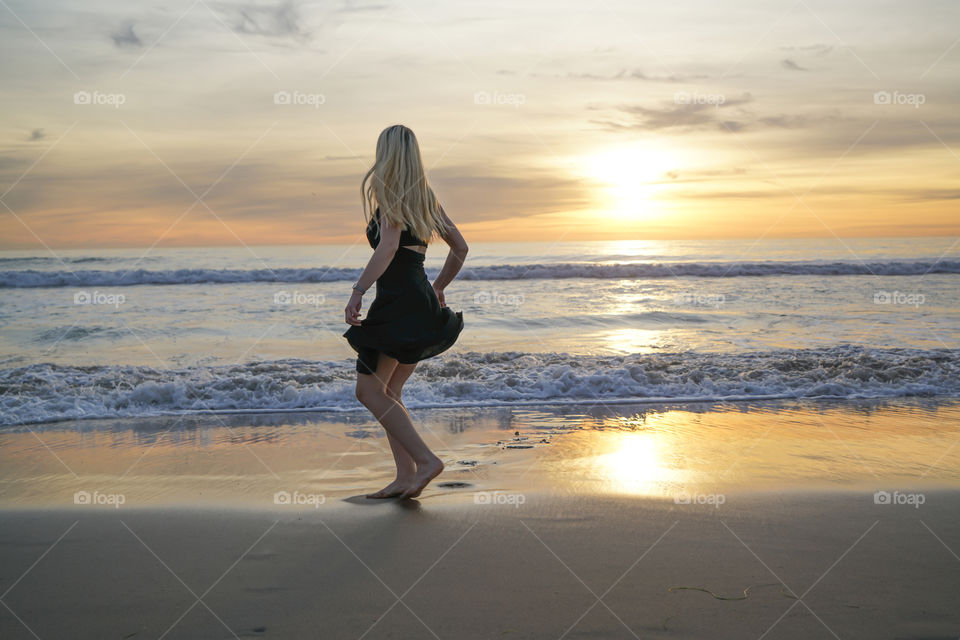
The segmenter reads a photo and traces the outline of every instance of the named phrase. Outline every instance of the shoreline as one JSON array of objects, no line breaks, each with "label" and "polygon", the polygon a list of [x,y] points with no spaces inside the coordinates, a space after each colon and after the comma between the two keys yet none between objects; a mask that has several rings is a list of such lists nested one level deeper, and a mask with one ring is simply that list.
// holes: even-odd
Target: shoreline
[{"label": "shoreline", "polygon": [[[417,428],[448,466],[425,493],[425,499],[463,503],[484,492],[509,491],[532,495],[621,496],[671,499],[693,493],[741,495],[796,491],[939,490],[960,487],[960,401],[802,401],[618,407],[596,406],[586,409],[544,405],[531,409],[412,409]],[[392,460],[383,429],[368,416],[261,414],[257,415],[170,417],[82,421],[0,432],[0,460],[5,468],[0,484],[0,509],[19,507],[58,508],[85,499],[122,501],[126,505],[231,505],[267,508],[284,499],[331,504],[375,490],[392,479]]]}]

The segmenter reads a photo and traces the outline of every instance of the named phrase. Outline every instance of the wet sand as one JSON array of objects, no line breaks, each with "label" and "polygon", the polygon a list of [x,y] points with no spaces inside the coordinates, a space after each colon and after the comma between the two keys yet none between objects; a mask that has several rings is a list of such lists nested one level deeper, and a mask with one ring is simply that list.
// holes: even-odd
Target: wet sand
[{"label": "wet sand", "polygon": [[[2,483],[0,636],[4,638],[492,638],[592,637],[735,638],[954,638],[960,635],[960,450],[957,405],[900,402],[892,404],[772,404],[748,407],[605,408],[582,414],[545,407],[540,411],[419,411],[428,438],[449,467],[419,501],[372,503],[359,496],[390,479],[384,440],[361,418],[245,416],[53,425],[0,433]],[[77,491],[90,493],[93,504],[73,503]]]}]

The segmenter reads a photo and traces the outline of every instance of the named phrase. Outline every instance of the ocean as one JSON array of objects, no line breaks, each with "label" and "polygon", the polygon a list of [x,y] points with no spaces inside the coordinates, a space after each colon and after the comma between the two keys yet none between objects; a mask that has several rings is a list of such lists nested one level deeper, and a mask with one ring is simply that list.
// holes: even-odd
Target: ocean
[{"label": "ocean", "polygon": [[[960,251],[951,238],[823,239],[521,243],[473,243],[465,268],[446,293],[447,305],[464,312],[465,328],[458,343],[444,355],[422,362],[404,390],[409,408],[763,400],[779,398],[847,399],[960,396]],[[113,249],[0,252],[0,424],[8,427],[77,419],[155,416],[216,412],[364,411],[354,397],[354,353],[343,338],[343,306],[371,251],[361,239],[352,246]],[[427,275],[434,276],[445,258],[445,245],[433,244],[426,255]]]}]

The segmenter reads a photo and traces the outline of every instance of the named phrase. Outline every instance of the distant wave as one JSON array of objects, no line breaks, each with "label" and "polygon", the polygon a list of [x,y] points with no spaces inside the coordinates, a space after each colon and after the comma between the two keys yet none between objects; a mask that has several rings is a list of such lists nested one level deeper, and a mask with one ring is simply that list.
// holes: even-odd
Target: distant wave
[{"label": "distant wave", "polygon": [[[669,354],[616,356],[580,356],[561,353],[528,353],[508,352],[448,354],[423,362],[405,389],[405,403],[409,408],[646,402],[741,401],[781,398],[831,398],[960,397],[960,349],[879,349],[847,345],[818,349],[782,350],[734,354],[686,352]],[[9,426],[77,419],[148,416],[211,412],[351,411],[361,409],[354,396],[355,373],[352,361],[281,360],[268,362],[175,369],[123,365],[77,367],[41,364],[0,371],[0,424]]]},{"label": "distant wave", "polygon": [[[5,256],[0,256],[0,264],[17,263],[44,264],[80,264],[94,262],[101,262],[105,263],[129,261],[134,259],[127,257],[105,256],[86,256],[74,257],[64,256],[60,257],[46,256],[25,256],[21,257]],[[135,259],[138,261],[155,261],[161,259],[159,256],[142,256]]]},{"label": "distant wave", "polygon": [[[960,261],[918,261],[857,262],[783,261],[748,262],[704,262],[617,264],[589,264],[499,265],[466,267],[458,277],[465,280],[519,280],[583,278],[616,280],[627,279],[664,278],[678,276],[709,277],[737,277],[791,275],[840,276],[846,275],[917,276],[928,274],[960,274]],[[355,280],[361,274],[361,268],[317,267],[240,270],[236,269],[116,270],[41,271],[31,269],[0,271],[0,288],[118,286],[148,285],[219,284],[265,282],[288,283],[317,283]]]}]

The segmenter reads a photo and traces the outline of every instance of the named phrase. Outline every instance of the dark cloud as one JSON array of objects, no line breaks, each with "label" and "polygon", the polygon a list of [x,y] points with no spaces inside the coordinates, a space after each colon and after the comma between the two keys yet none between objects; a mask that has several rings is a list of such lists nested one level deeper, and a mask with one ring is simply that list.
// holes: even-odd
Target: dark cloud
[{"label": "dark cloud", "polygon": [[609,80],[638,80],[650,82],[662,82],[669,83],[688,82],[705,79],[710,76],[703,74],[679,75],[675,74],[664,75],[648,74],[638,69],[622,69],[616,72],[606,73],[576,72],[568,72],[562,75],[556,74],[549,77],[565,77],[571,79],[580,79],[604,81]]},{"label": "dark cloud", "polygon": [[[769,128],[782,128],[789,129],[802,128],[812,125],[811,119],[802,115],[796,115],[782,114],[782,115],[762,117],[758,118],[757,122]],[[832,116],[819,116],[817,123],[826,121],[838,119]]]},{"label": "dark cloud", "polygon": [[902,194],[903,199],[913,201],[946,200],[960,200],[960,192],[955,189],[929,189],[927,190],[915,190]]},{"label": "dark cloud", "polygon": [[[718,130],[736,133],[748,129],[801,129],[842,121],[842,116],[835,112],[827,112],[814,115],[783,114],[760,116],[744,107],[755,100],[748,91],[738,98],[725,98],[722,104],[703,102],[664,103],[660,108],[637,105],[620,105],[614,108],[623,117],[591,120],[593,124],[598,124],[611,131],[634,130],[656,130],[673,129],[682,133],[699,130]],[[678,96],[694,96],[697,94],[677,93]],[[587,107],[594,110],[600,107]]]},{"label": "dark cloud", "polygon": [[117,31],[110,36],[114,43],[119,48],[139,48],[144,45],[133,29],[134,24],[131,20],[123,24]]},{"label": "dark cloud", "polygon": [[[887,189],[879,189],[875,187],[840,186],[817,185],[815,196],[862,196],[866,198],[879,198],[902,202],[922,202],[952,200],[960,200],[960,192],[955,189],[914,189],[907,187],[895,187]],[[714,200],[727,197],[738,198],[758,198],[774,196],[794,197],[782,184],[768,182],[770,188],[735,191],[722,189],[689,191],[677,191],[672,196],[677,198]],[[801,191],[799,195],[804,198],[806,194]]]},{"label": "dark cloud", "polygon": [[814,43],[816,44],[797,46],[784,46],[778,47],[779,50],[788,51],[797,51],[819,56],[823,56],[828,54],[834,49],[833,45],[828,45],[824,43]]},{"label": "dark cloud", "polygon": [[[754,100],[748,91],[739,98],[723,99],[723,104],[711,103],[707,101],[697,101],[696,96],[688,93],[678,94],[674,103],[666,103],[662,108],[652,108],[639,105],[620,105],[616,109],[633,120],[625,122],[593,120],[611,130],[630,129],[655,130],[673,128],[699,129],[716,127],[721,120],[719,116],[722,109],[727,109],[748,103]],[[739,124],[731,121],[730,128],[741,128]],[[687,96],[690,101],[684,102],[681,96]]]},{"label": "dark cloud", "polygon": [[744,124],[736,121],[730,120],[724,121],[719,121],[719,124],[722,129],[732,132],[738,132],[745,128]]},{"label": "dark cloud", "polygon": [[789,70],[800,71],[808,71],[809,69],[802,67],[792,60],[793,59],[785,58],[780,61],[781,66]]},{"label": "dark cloud", "polygon": [[28,137],[28,140],[33,141],[45,139],[46,135],[42,128],[37,128],[32,131]]},{"label": "dark cloud", "polygon": [[628,73],[622,70],[618,76],[625,76],[630,78],[650,81],[669,82],[683,82],[687,81],[705,79],[710,76],[703,74],[679,75],[674,74],[666,75],[649,75],[637,69],[634,69]]},{"label": "dark cloud", "polygon": [[249,4],[231,8],[239,14],[234,19],[234,29],[242,33],[279,38],[289,37],[307,39],[312,35],[306,31],[302,23],[298,3],[293,0],[287,0],[275,6],[264,6]]}]

